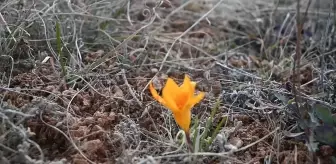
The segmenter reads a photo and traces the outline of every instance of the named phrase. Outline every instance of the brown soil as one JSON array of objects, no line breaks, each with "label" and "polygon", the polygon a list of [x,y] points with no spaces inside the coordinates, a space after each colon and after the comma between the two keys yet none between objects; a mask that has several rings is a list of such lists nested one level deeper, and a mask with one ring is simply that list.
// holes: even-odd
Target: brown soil
[{"label": "brown soil", "polygon": [[[78,73],[84,80],[78,79],[74,85],[65,82],[52,60],[46,63],[38,63],[35,68],[18,73],[12,77],[10,88],[15,88],[15,90],[0,90],[3,100],[12,106],[24,110],[31,105],[38,108],[36,116],[25,120],[24,124],[33,134],[31,138],[40,146],[49,160],[65,158],[75,164],[87,164],[89,160],[99,164],[133,162],[147,156],[158,156],[172,148],[160,143],[169,143],[169,134],[167,134],[167,126],[170,120],[172,129],[168,129],[173,137],[177,134],[178,128],[173,120],[168,118],[170,112],[152,99],[146,86],[150,79],[155,75],[162,61],[162,57],[157,57],[155,53],[164,56],[167,51],[168,43],[164,46],[156,44],[157,40],[151,40],[148,46],[152,52],[147,52],[149,57],[126,56],[114,56],[90,73]],[[191,46],[196,45],[213,55],[218,54],[215,47],[215,43],[231,35],[220,26],[214,26],[220,23],[216,20],[209,18],[214,25],[210,25],[205,21],[201,21],[184,39],[190,44],[182,44],[174,47],[168,62],[164,66],[157,78],[158,84],[163,84],[168,76],[174,78],[178,83],[182,81],[184,74],[190,75],[193,80],[198,82],[197,89],[207,93],[206,98],[192,110],[194,117],[203,115],[206,119],[216,99],[224,90],[236,90],[243,86],[230,86],[228,80],[246,82],[245,77],[239,78],[226,69],[215,64],[214,56],[201,60],[196,59],[206,56]],[[293,139],[284,139],[280,131],[251,146],[230,156],[240,163],[264,163],[269,156],[271,163],[308,163],[315,160],[302,142]],[[280,123],[278,114],[264,114],[242,103],[236,105],[237,110],[230,114],[232,118],[243,123],[242,127],[232,136],[241,140],[244,147],[257,141],[270,133],[278,126],[284,130],[287,125]],[[226,62],[231,69],[239,69],[243,68],[257,74],[269,69],[274,69],[273,79],[278,81],[278,87],[291,80],[290,69],[279,71],[274,63],[256,55],[258,47],[251,50],[252,55],[231,55]],[[190,18],[177,16],[175,20],[164,25],[165,32],[157,38],[170,43],[172,38],[165,40],[168,35],[175,37],[190,27],[193,23]],[[108,53],[101,50],[87,52],[84,63],[88,65],[98,60]],[[307,66],[301,69],[301,85],[313,80],[314,76],[311,66]],[[222,116],[228,113],[232,102],[228,102],[224,99],[221,103],[220,114],[216,115],[214,122],[219,122]],[[170,3],[165,2],[161,5],[166,8],[159,13],[164,16],[166,11],[179,4],[175,2]],[[335,153],[331,147],[323,147],[322,156],[328,157]],[[311,83],[303,88],[306,93],[311,93],[315,84]],[[136,13],[138,21],[148,19],[141,13]],[[136,41],[131,41],[128,46],[141,47]],[[119,64],[120,58],[128,62],[124,67]],[[223,159],[214,157],[213,163],[221,163]],[[268,112],[277,110],[270,107],[264,110]],[[269,100],[261,100],[266,104],[272,102]],[[230,122],[227,126],[232,127],[234,123]],[[243,112],[236,112],[244,108]],[[142,67],[139,63],[144,63]],[[182,65],[179,60],[183,61]]]}]

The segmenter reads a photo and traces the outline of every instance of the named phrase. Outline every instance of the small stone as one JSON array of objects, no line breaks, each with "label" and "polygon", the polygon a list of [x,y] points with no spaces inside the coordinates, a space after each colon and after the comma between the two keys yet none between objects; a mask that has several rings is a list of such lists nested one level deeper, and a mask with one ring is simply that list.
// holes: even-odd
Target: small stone
[{"label": "small stone", "polygon": [[229,151],[235,151],[239,149],[235,146],[231,144],[227,144],[223,146],[225,147],[224,148]]},{"label": "small stone", "polygon": [[158,71],[158,69],[156,68],[152,68],[151,71],[153,73],[157,73]]},{"label": "small stone", "polygon": [[237,147],[238,148],[240,148],[243,144],[243,142],[240,138],[234,137],[230,139],[229,142],[231,144]]}]

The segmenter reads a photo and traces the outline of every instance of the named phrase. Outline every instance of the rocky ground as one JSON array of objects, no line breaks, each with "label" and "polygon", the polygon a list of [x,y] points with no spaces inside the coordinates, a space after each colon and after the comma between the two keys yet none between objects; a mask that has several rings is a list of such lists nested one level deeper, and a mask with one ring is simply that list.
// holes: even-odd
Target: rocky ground
[{"label": "rocky ground", "polygon": [[[0,1],[1,24],[0,33],[0,63],[0,96],[1,100],[0,109],[1,126],[0,131],[0,163],[73,163],[77,164],[96,163],[186,163],[191,161],[198,163],[332,163],[335,153],[333,145],[317,145],[307,140],[310,133],[299,128],[298,113],[290,102],[294,99],[293,86],[293,67],[296,44],[296,3],[285,1],[248,0],[186,1],[169,0],[157,1],[95,1],[91,0],[55,1],[48,1],[30,3],[26,1]],[[314,103],[324,104],[335,111],[336,80],[334,42],[334,14],[331,6],[319,5],[314,1],[307,12],[301,40],[302,53],[301,64],[298,68],[300,79],[300,94],[307,110],[314,107]],[[193,81],[197,81],[197,90],[205,92],[207,96],[192,110],[194,126],[195,120],[199,121],[199,128],[203,129],[218,101],[218,109],[212,121],[211,133],[221,121],[225,119],[209,150],[197,152],[190,156],[186,146],[180,147],[181,142],[179,130],[170,112],[154,100],[149,93],[148,84],[152,80],[157,88],[162,88],[166,79],[170,77],[181,83],[185,74],[189,75]],[[305,13],[307,2],[303,0],[302,15]]]}]

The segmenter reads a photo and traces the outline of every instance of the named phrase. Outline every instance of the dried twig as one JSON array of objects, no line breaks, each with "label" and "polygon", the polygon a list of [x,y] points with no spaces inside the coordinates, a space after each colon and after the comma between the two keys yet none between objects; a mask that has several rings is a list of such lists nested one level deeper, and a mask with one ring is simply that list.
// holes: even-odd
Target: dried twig
[{"label": "dried twig", "polygon": [[304,20],[307,15],[308,9],[311,3],[311,0],[309,0],[304,17],[304,19],[301,19],[300,14],[300,6],[301,0],[297,0],[297,16],[296,14],[297,21],[296,26],[297,30],[296,35],[296,52],[294,56],[293,71],[293,79],[292,77],[293,89],[294,97],[296,102],[296,106],[299,111],[301,116],[306,116],[305,111],[300,110],[299,104],[301,101],[300,95],[300,80],[301,82],[300,75],[300,69],[301,55],[302,55],[301,51],[301,47],[302,33],[301,33],[303,29]]},{"label": "dried twig", "polygon": [[143,106],[142,105],[141,101],[137,98],[134,92],[129,84],[127,80],[127,78],[125,74],[125,70],[123,69],[122,68],[121,72],[123,79],[126,85],[127,86],[130,93],[134,99],[135,99],[139,106]]},{"label": "dried twig", "polygon": [[0,24],[2,24],[6,26],[6,29],[11,36],[15,43],[16,42],[17,42],[15,38],[12,34],[12,32],[9,27],[2,14],[0,12]]}]

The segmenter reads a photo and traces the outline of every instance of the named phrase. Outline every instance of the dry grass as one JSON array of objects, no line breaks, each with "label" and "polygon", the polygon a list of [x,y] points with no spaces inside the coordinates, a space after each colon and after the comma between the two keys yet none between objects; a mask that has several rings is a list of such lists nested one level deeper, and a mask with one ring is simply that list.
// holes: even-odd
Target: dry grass
[{"label": "dry grass", "polygon": [[[29,2],[16,0],[0,1],[0,78],[0,121],[0,163],[190,163],[281,163],[286,160],[292,163],[307,163],[313,161],[305,144],[305,138],[300,135],[297,126],[296,113],[288,107],[288,103],[293,97],[291,86],[296,40],[296,6],[296,2],[260,0],[212,0],[204,1],[190,0],[183,3],[177,0],[145,1],[113,0],[115,1],[96,0],[54,1],[50,0]],[[336,73],[334,32],[335,16],[332,6],[325,6],[330,0],[313,1],[308,11],[307,19],[303,27],[302,51],[301,64],[298,71],[300,75],[301,97],[304,102],[318,102],[336,109]],[[163,108],[150,97],[147,87],[151,79],[160,87],[168,76],[180,82],[185,74],[190,75],[198,84],[197,89],[206,92],[206,98],[193,109],[193,117],[200,121],[199,127],[193,127],[203,130],[216,101],[220,100],[219,110],[214,119],[215,126],[224,117],[228,118],[211,146],[211,150],[189,153],[181,137],[181,133],[168,110]],[[61,62],[57,45],[57,39],[61,39],[62,51],[67,63]],[[61,38],[56,36],[56,26],[58,22],[61,29]],[[65,64],[67,73],[64,77],[61,72],[61,64]],[[302,15],[306,9],[306,1],[302,1]]]}]

